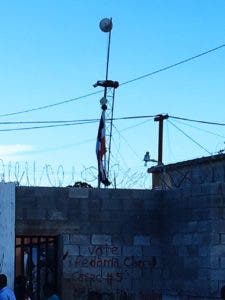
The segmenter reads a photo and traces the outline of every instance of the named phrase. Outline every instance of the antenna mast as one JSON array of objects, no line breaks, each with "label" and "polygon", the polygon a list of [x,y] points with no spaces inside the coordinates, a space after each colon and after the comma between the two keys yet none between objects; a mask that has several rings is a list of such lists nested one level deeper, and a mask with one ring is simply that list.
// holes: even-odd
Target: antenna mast
[{"label": "antenna mast", "polygon": [[[104,87],[104,96],[100,99],[101,108],[105,115],[105,121],[106,143],[106,149],[107,153],[105,154],[103,163],[105,172],[107,178],[109,175],[110,169],[111,147],[113,120],[114,110],[115,90],[119,85],[118,81],[113,81],[108,79],[109,69],[110,48],[111,44],[111,33],[113,25],[112,18],[105,18],[100,21],[99,26],[102,32],[108,33],[108,45],[107,50],[106,67],[105,80],[100,80],[96,82],[93,86],[95,87],[99,86]],[[98,178],[98,188],[102,184]]]}]

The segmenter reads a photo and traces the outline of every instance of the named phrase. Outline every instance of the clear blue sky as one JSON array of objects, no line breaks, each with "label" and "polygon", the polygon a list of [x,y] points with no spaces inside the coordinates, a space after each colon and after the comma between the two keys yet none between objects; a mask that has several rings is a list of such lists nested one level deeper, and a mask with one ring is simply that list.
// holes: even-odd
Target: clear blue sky
[{"label": "clear blue sky", "polygon": [[[1,114],[10,113],[55,103],[97,91],[91,85],[100,79],[104,79],[107,42],[107,35],[99,30],[99,21],[105,17],[112,17],[113,23],[109,78],[123,82],[161,68],[225,43],[225,0],[173,0],[111,1],[51,0],[27,1],[16,1],[0,1],[0,83]],[[120,87],[116,92],[115,117],[164,113],[171,115],[211,121],[225,122],[224,111],[225,83],[225,47],[217,51],[190,62],[148,78]],[[5,164],[5,177],[16,172],[18,177],[29,177],[31,184],[35,173],[38,185],[44,164],[50,164],[52,169],[49,173],[52,181],[59,165],[64,166],[64,172],[68,177],[63,184],[70,182],[72,165],[75,169],[74,181],[87,179],[79,176],[84,167],[96,167],[95,144],[98,125],[97,124],[14,132],[0,132],[1,139],[0,156]],[[145,120],[137,120],[114,122],[118,131],[114,130],[113,153],[112,164],[116,165],[123,177],[129,177],[125,171],[130,168],[129,174],[136,172],[147,173],[142,161],[145,151],[150,151],[152,158],[157,158],[157,125],[152,119],[140,125]],[[31,121],[100,118],[100,94],[73,102],[43,110],[7,117],[1,117],[0,121]],[[170,124],[166,121],[164,133],[164,164],[209,155],[205,151],[189,140]],[[225,127],[205,126],[187,123],[222,136],[213,135],[187,126],[171,119],[171,121],[213,154],[225,147]],[[136,178],[137,185],[142,186],[143,175]],[[19,170],[15,168],[15,161],[19,161]],[[124,180],[120,186],[129,186]],[[0,125],[0,129],[12,127]],[[36,170],[32,170],[34,161]],[[48,182],[46,178],[40,184]],[[1,175],[4,170],[1,164]]]}]

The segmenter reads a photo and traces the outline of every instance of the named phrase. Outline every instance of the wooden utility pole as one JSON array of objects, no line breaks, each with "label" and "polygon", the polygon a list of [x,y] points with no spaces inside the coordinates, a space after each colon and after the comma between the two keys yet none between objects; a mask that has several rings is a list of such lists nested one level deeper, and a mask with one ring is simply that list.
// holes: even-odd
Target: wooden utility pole
[{"label": "wooden utility pole", "polygon": [[161,114],[157,115],[154,119],[154,121],[159,122],[159,127],[158,144],[158,165],[162,164],[163,150],[163,121],[169,117],[168,114],[162,115],[164,114]]}]

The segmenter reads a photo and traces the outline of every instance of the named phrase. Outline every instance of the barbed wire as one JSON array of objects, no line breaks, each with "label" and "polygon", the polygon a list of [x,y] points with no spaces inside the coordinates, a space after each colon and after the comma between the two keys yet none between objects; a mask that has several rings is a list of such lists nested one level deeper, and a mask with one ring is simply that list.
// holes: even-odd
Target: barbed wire
[{"label": "barbed wire", "polygon": [[[60,187],[73,186],[77,182],[81,180],[89,184],[93,187],[97,187],[98,171],[95,166],[82,166],[82,170],[79,170],[72,166],[70,171],[66,173],[62,164],[55,167],[47,163],[39,167],[35,161],[30,163],[26,162],[20,162],[17,161],[13,162],[9,161],[5,162],[0,158],[0,182],[13,182],[19,186],[39,186]],[[148,185],[145,183],[149,182],[149,175],[143,165],[143,171],[137,170],[131,168],[125,169],[121,167],[119,163],[117,163],[111,166],[109,177],[110,177],[112,183],[111,188],[131,188],[146,189],[150,188],[150,184]]]}]

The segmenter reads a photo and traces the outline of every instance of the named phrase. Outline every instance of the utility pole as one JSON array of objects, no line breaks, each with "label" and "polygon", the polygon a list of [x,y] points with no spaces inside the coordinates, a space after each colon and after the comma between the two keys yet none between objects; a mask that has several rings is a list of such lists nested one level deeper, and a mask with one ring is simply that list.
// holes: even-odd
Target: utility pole
[{"label": "utility pole", "polygon": [[159,122],[159,126],[158,143],[158,165],[160,165],[162,164],[163,150],[163,123],[165,119],[168,119],[168,114],[161,114],[157,115],[154,119],[154,121]]}]

